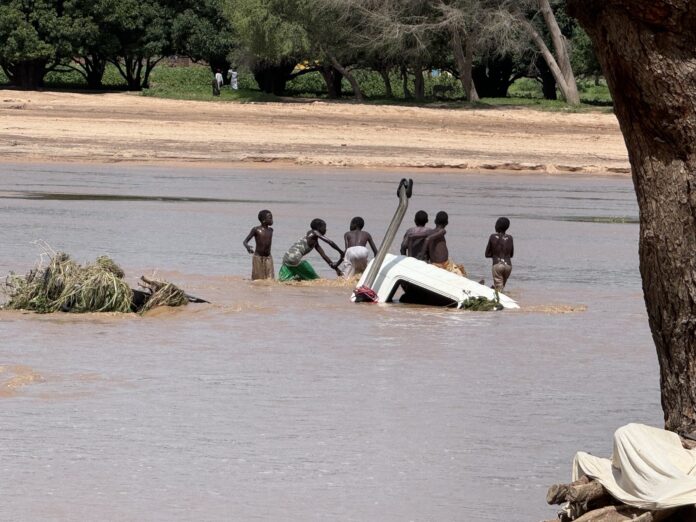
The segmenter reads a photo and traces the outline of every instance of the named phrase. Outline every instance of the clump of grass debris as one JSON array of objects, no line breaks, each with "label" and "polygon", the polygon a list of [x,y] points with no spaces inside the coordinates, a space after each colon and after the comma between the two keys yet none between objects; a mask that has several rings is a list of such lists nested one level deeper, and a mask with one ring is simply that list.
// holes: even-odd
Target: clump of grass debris
[{"label": "clump of grass debris", "polygon": [[463,302],[460,308],[465,310],[474,311],[493,311],[502,310],[504,307],[500,302],[498,293],[496,290],[494,299],[489,299],[483,296],[470,296],[467,300]]},{"label": "clump of grass debris", "polygon": [[141,292],[141,302],[136,304],[134,300],[134,292],[124,279],[125,273],[113,260],[106,256],[98,257],[95,262],[83,266],[77,263],[63,252],[48,254],[48,262],[44,267],[42,261],[24,276],[9,274],[1,290],[9,297],[3,308],[15,310],[27,310],[39,313],[51,313],[60,311],[76,313],[97,312],[144,312],[158,306],[180,306],[188,303],[189,297],[180,289],[171,283],[160,281],[153,281],[143,278],[147,292]]},{"label": "clump of grass debris", "polygon": [[141,283],[138,284],[151,294],[141,309],[141,312],[145,312],[153,308],[161,306],[169,306],[173,307],[186,305],[189,301],[189,296],[182,290],[173,284],[165,281],[151,280],[141,275]]}]

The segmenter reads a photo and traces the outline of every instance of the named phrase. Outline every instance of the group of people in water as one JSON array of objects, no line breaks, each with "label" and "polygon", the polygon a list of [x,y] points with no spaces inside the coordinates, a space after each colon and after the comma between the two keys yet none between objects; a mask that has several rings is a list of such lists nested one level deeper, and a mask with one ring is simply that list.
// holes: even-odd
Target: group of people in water
[{"label": "group of people in water", "polygon": [[[369,246],[373,254],[377,256],[377,248],[370,233],[363,230],[365,224],[362,217],[354,217],[350,223],[350,230],[344,234],[344,250],[326,236],[327,226],[324,220],[317,218],[311,221],[309,231],[292,245],[284,255],[278,275],[278,281],[305,280],[319,279],[319,275],[304,257],[314,249],[336,273],[340,277],[352,278],[366,270],[369,256]],[[420,209],[415,215],[415,226],[408,229],[403,238],[400,248],[401,255],[411,256],[464,277],[467,275],[463,266],[455,264],[450,258],[445,237],[449,214],[443,211],[436,213],[435,228],[427,227],[428,214]],[[253,227],[243,241],[244,246],[252,256],[252,280],[276,278],[271,251],[273,232],[273,216],[269,210],[261,210],[258,215],[260,225]],[[484,255],[492,260],[493,287],[498,291],[503,291],[512,270],[511,258],[514,254],[513,237],[506,233],[511,223],[507,217],[499,217],[495,225],[495,233],[490,236]],[[328,245],[339,254],[339,259],[333,262],[320,243]],[[248,244],[253,238],[255,247]]]}]

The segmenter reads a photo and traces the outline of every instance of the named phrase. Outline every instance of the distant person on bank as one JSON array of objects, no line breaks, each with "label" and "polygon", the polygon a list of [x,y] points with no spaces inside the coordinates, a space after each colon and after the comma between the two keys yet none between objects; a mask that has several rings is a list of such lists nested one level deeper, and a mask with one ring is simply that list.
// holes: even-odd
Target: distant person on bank
[{"label": "distant person on bank", "polygon": [[[313,220],[310,225],[310,230],[300,239],[291,246],[285,254],[278,278],[281,282],[293,280],[309,280],[318,279],[319,275],[315,271],[309,262],[302,258],[315,249],[331,268],[335,270],[338,276],[342,275],[339,265],[344,261],[344,252],[331,240],[325,236],[327,228],[324,220],[318,218]],[[328,244],[340,254],[340,259],[334,262],[328,257],[319,243],[320,240]]]},{"label": "distant person on bank", "polygon": [[367,246],[368,243],[376,257],[377,249],[372,238],[371,234],[363,230],[364,224],[363,218],[358,216],[352,219],[349,227],[349,231],[344,234],[345,254],[344,277],[349,278],[364,272],[367,266],[369,253]]},{"label": "distant person on bank", "polygon": [[223,86],[224,82],[224,80],[220,69],[217,69],[215,75],[215,80],[217,81],[218,85],[218,89],[219,89]]},{"label": "distant person on bank", "polygon": [[[261,210],[258,215],[258,219],[261,223],[259,226],[253,227],[243,242],[244,246],[250,254],[253,254],[251,280],[265,279],[274,279],[274,271],[273,260],[271,256],[271,249],[273,233],[273,218],[272,213],[268,210]],[[255,249],[250,246],[249,241],[253,238],[255,242]]]},{"label": "distant person on bank", "polygon": [[238,90],[238,75],[237,71],[235,71],[233,67],[228,70],[228,76],[230,79],[230,86],[231,90]]},{"label": "distant person on bank", "polygon": [[494,283],[493,287],[500,292],[504,289],[512,269],[511,259],[514,253],[513,237],[506,233],[510,225],[509,219],[505,217],[500,217],[496,222],[495,227],[496,233],[490,236],[485,252],[485,258],[492,258],[492,274]]}]

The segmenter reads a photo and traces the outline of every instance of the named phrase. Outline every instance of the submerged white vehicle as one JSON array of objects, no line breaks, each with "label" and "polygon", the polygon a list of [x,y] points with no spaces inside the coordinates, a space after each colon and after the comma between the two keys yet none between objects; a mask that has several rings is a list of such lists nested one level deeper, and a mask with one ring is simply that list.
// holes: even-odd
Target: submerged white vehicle
[{"label": "submerged white vehicle", "polygon": [[[498,292],[496,299],[496,293],[493,289],[466,278],[411,257],[388,254],[384,258],[381,267],[371,288],[376,295],[376,302],[383,303],[388,303],[394,300],[399,290],[403,290],[407,294],[413,295],[412,302],[464,308],[469,298],[484,297],[491,301],[497,300],[503,308],[512,309],[520,308],[512,298]],[[373,260],[369,265],[358,283],[359,287],[363,287]],[[356,301],[355,292],[350,299]]]},{"label": "submerged white vehicle", "polygon": [[351,297],[352,302],[371,302],[388,303],[393,301],[399,291],[403,292],[400,297],[401,302],[465,308],[474,300],[479,301],[483,299],[497,303],[496,309],[519,309],[518,304],[511,298],[479,283],[412,257],[391,255],[387,252],[404,217],[412,190],[413,180],[402,179],[397,192],[400,201],[396,213],[389,226],[375,258],[368,265]]}]

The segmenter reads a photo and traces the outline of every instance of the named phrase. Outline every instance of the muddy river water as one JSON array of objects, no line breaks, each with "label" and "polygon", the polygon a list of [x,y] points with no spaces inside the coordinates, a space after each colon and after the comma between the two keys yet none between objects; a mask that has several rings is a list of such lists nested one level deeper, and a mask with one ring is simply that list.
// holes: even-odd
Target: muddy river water
[{"label": "muddy river water", "polygon": [[[449,211],[448,240],[452,258],[465,264],[472,278],[490,280],[490,267],[482,252],[498,215],[511,217],[516,256],[508,293],[520,302],[521,311],[475,313],[402,305],[357,305],[349,303],[350,288],[330,281],[306,286],[250,283],[251,260],[240,243],[264,207],[275,213],[274,255],[277,271],[284,249],[303,234],[314,216],[327,220],[329,237],[341,238],[353,216],[363,215],[367,230],[380,239],[396,207],[399,172],[333,170],[176,168],[111,165],[5,165],[0,166],[0,274],[28,271],[48,245],[84,262],[106,253],[124,268],[133,286],[142,273],[168,279],[212,303],[136,315],[45,315],[0,311],[0,520],[216,520],[535,521],[555,515],[544,499],[548,485],[568,479],[574,451],[610,454],[613,430],[630,421],[661,425],[657,364],[643,304],[637,257],[637,206],[629,178],[486,174],[409,173],[416,181],[404,231],[417,209]],[[315,253],[309,260],[327,278],[333,274]]]}]

